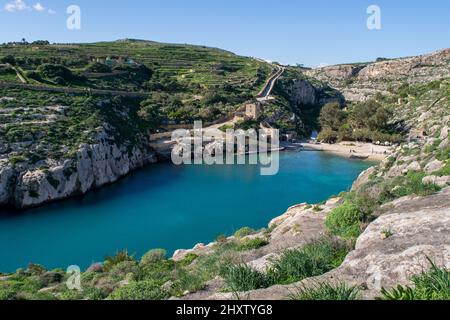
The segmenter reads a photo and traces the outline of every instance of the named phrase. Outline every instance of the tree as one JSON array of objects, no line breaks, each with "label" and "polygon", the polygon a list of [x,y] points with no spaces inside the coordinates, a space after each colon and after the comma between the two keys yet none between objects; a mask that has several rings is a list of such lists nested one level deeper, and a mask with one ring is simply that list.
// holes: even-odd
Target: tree
[{"label": "tree", "polygon": [[329,128],[333,131],[337,131],[341,128],[344,123],[346,119],[346,114],[340,107],[339,103],[328,103],[322,108],[319,119],[320,124],[323,129]]},{"label": "tree", "polygon": [[150,127],[154,128],[158,127],[161,121],[160,111],[161,107],[161,105],[150,100],[148,100],[141,103],[141,106],[138,112],[138,116],[145,121],[150,125]]},{"label": "tree", "polygon": [[12,65],[15,65],[16,61],[14,57],[15,56],[9,55],[8,55],[6,56],[1,58],[0,61],[0,62],[4,64],[8,64],[8,63]]},{"label": "tree", "polygon": [[390,118],[392,115],[390,111],[374,100],[372,100],[356,105],[353,111],[353,124],[356,129],[360,129],[367,128],[373,131],[382,130],[386,129]]},{"label": "tree", "polygon": [[322,142],[327,143],[336,143],[336,142],[338,138],[338,133],[329,128],[326,128],[320,132],[317,139]]}]

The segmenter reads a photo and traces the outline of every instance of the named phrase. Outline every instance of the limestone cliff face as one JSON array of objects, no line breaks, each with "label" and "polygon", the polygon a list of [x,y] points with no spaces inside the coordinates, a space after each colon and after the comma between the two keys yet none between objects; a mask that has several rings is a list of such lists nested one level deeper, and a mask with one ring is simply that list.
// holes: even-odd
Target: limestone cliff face
[{"label": "limestone cliff face", "polygon": [[61,160],[46,170],[30,167],[22,170],[14,169],[9,165],[3,165],[0,169],[0,205],[10,204],[18,208],[22,208],[40,205],[49,202],[83,194],[91,190],[116,181],[131,171],[147,164],[156,162],[156,155],[150,148],[146,147],[145,142],[140,146],[136,146],[129,150],[125,147],[110,142],[108,135],[103,131],[97,135],[96,144],[82,144],[73,158]]},{"label": "limestone cliff face", "polygon": [[374,97],[378,94],[388,95],[402,85],[406,83],[412,84],[425,83],[444,78],[449,76],[450,56],[450,48],[433,53],[416,57],[405,58],[382,61],[372,63],[331,66],[309,70],[305,72],[306,75],[330,84],[334,88],[341,91],[347,101],[365,101]]},{"label": "limestone cliff face", "polygon": [[8,202],[10,198],[11,181],[13,176],[14,172],[11,167],[2,167],[1,162],[0,164],[0,205]]},{"label": "limestone cliff face", "polygon": [[330,92],[326,86],[320,85],[314,85],[311,81],[307,80],[295,80],[282,84],[283,88],[288,95],[290,101],[298,105],[315,105],[322,106],[329,102],[344,102],[343,97],[337,92]]}]

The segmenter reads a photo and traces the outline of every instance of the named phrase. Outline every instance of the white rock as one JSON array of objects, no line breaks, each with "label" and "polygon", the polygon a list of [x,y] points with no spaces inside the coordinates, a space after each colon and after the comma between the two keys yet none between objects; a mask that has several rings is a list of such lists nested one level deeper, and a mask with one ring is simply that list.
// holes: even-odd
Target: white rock
[{"label": "white rock", "polygon": [[429,163],[425,166],[425,172],[429,174],[434,172],[438,171],[443,168],[444,164],[444,163],[438,160],[435,160]]}]

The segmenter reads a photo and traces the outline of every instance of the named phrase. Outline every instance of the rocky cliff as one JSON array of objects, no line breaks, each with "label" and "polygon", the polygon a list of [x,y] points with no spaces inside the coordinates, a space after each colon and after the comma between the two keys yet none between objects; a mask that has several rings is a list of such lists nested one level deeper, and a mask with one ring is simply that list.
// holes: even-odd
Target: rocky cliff
[{"label": "rocky cliff", "polygon": [[437,51],[437,52],[416,57],[402,58],[370,63],[332,66],[310,70],[305,72],[309,76],[328,83],[334,88],[339,90],[345,97],[347,101],[364,101],[373,98],[378,94],[387,95],[393,95],[402,86],[406,84],[415,84],[426,83],[449,76],[449,72],[448,67],[450,59],[450,49]]},{"label": "rocky cliff", "polygon": [[46,168],[25,165],[15,166],[7,161],[0,162],[0,205],[10,205],[20,208],[35,206],[49,202],[83,194],[91,190],[116,181],[131,171],[150,163],[156,162],[156,155],[148,146],[149,142],[144,140],[139,146],[135,146],[130,149],[113,142],[103,128],[96,135],[91,144],[82,143],[72,157],[55,161],[48,159]]}]

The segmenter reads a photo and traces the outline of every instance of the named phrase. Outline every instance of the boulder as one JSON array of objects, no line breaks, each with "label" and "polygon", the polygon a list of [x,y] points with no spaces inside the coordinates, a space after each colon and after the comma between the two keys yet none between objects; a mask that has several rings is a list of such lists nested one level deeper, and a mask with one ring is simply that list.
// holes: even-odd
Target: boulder
[{"label": "boulder", "polygon": [[421,167],[420,163],[417,161],[415,161],[413,162],[406,167],[406,169],[408,172],[411,171],[421,171],[422,168]]},{"label": "boulder", "polygon": [[423,178],[422,183],[425,184],[434,184],[442,188],[447,187],[449,184],[450,186],[450,176],[437,177],[438,176],[433,176],[428,176]]},{"label": "boulder", "polygon": [[428,174],[430,174],[434,172],[438,171],[444,167],[444,163],[443,162],[438,160],[434,160],[426,165],[424,171]]},{"label": "boulder", "polygon": [[447,127],[442,128],[440,135],[440,140],[444,140],[448,138],[449,136],[450,128],[446,126]]}]

